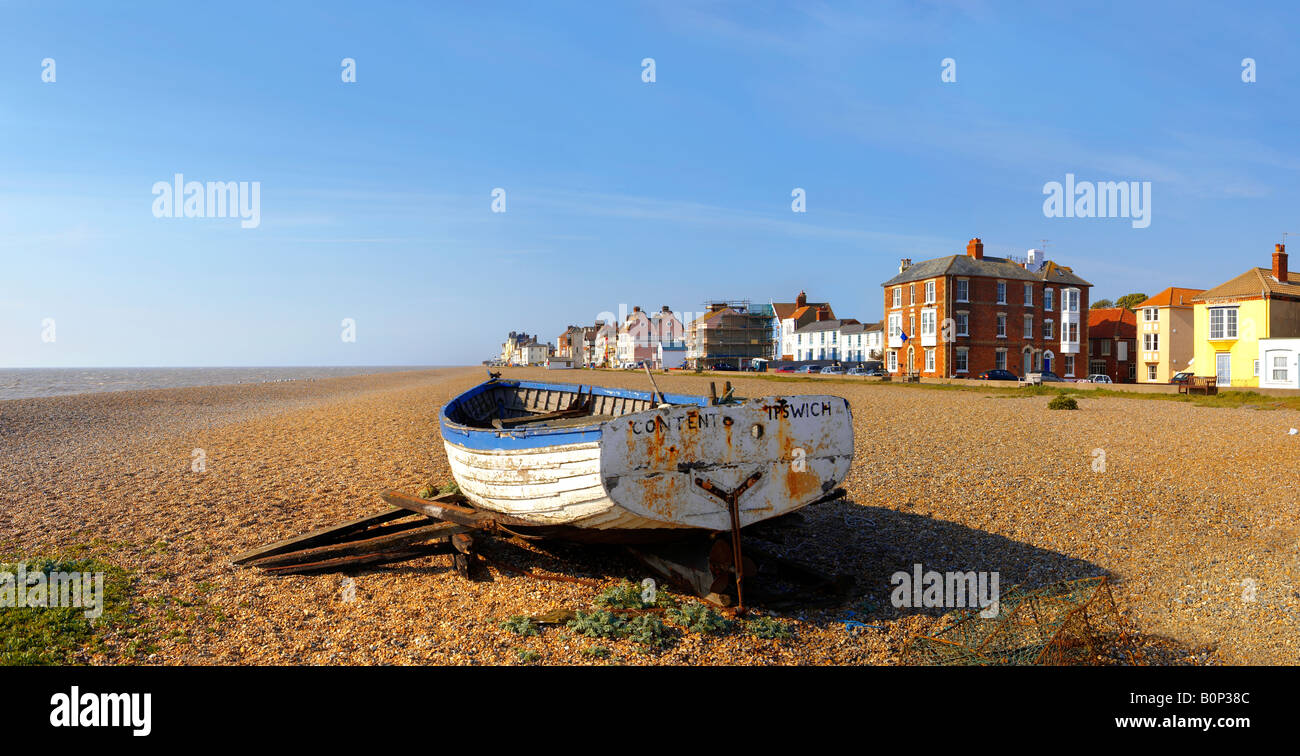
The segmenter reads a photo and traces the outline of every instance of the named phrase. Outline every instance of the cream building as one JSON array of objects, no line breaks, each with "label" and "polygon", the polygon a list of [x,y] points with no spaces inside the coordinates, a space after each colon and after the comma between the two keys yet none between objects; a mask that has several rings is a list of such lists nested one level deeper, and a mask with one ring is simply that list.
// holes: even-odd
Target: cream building
[{"label": "cream building", "polygon": [[1203,293],[1203,290],[1178,287],[1170,287],[1135,306],[1137,317],[1137,339],[1138,365],[1136,379],[1138,383],[1168,383],[1176,373],[1190,370],[1195,350],[1193,298]]}]

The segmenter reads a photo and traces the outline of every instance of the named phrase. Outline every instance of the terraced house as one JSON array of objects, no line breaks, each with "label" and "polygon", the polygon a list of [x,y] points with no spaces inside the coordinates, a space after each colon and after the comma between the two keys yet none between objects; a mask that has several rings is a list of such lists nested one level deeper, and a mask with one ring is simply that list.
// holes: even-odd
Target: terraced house
[{"label": "terraced house", "polygon": [[1253,267],[1236,277],[1192,298],[1194,309],[1195,349],[1192,368],[1198,376],[1216,376],[1218,386],[1251,387],[1287,387],[1300,386],[1295,379],[1300,352],[1300,274],[1290,273],[1284,245],[1276,244],[1269,269]]},{"label": "terraced house", "polygon": [[991,369],[1005,369],[1019,375],[1040,370],[1051,371],[1066,377],[1084,377],[1086,369],[1087,317],[1090,283],[1075,275],[1071,269],[1048,260],[1040,250],[1030,250],[1025,260],[984,256],[982,239],[970,239],[965,255],[951,255],[914,263],[909,259],[902,259],[898,274],[882,284],[884,297],[886,370],[895,375],[918,375],[926,377],[963,377]]},{"label": "terraced house", "polygon": [[1204,290],[1180,287],[1170,287],[1151,297],[1137,306],[1140,364],[1137,377],[1138,383],[1168,383],[1179,372],[1188,370],[1192,362],[1194,346],[1193,308],[1192,299],[1201,294]]}]

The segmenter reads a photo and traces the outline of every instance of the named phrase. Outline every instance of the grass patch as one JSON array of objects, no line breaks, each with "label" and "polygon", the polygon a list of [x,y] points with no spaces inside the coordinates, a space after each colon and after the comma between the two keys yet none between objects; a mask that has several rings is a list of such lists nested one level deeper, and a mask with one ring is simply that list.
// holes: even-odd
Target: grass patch
[{"label": "grass patch", "polygon": [[1078,410],[1078,404],[1075,398],[1062,393],[1054,397],[1048,404],[1048,408],[1054,410]]},{"label": "grass patch", "polygon": [[589,612],[576,611],[576,618],[567,622],[567,627],[577,633],[589,637],[616,638],[622,636],[626,623],[624,619],[608,611],[601,611]]},{"label": "grass patch", "polygon": [[625,625],[624,631],[628,638],[639,645],[642,651],[647,652],[662,650],[672,646],[676,640],[676,633],[661,621],[658,616],[651,614],[644,614],[636,617]]},{"label": "grass patch", "polygon": [[419,491],[418,496],[425,499],[431,499],[441,495],[461,493],[459,486],[454,480],[437,487],[431,482]]},{"label": "grass patch", "polygon": [[678,609],[671,609],[667,612],[669,619],[693,633],[711,634],[729,631],[734,626],[734,622],[725,618],[712,609],[699,602],[691,602]]},{"label": "grass patch", "polygon": [[[0,608],[0,665],[71,665],[79,662],[84,652],[104,651],[104,636],[110,632],[123,632],[130,637],[135,621],[131,608],[133,581],[130,573],[99,558],[85,557],[78,558],[57,557],[53,558],[36,558],[0,563],[0,603],[9,604]],[[86,616],[87,607],[63,605],[63,596],[52,597],[39,593],[37,573],[42,574],[48,587],[51,574],[74,572],[87,574],[102,573],[102,613],[93,618]],[[17,607],[17,580],[20,564],[24,566],[27,580],[27,606]],[[133,653],[140,647],[137,640],[128,643],[128,653]]]},{"label": "grass patch", "polygon": [[[1300,410],[1300,396],[1273,396],[1246,389],[1221,388],[1218,394],[1212,396],[1149,392],[1114,388],[1093,387],[1089,384],[1049,384],[1025,387],[964,384],[960,382],[942,383],[927,383],[881,382],[869,379],[839,376],[833,377],[809,377],[794,375],[755,373],[705,373],[701,375],[688,372],[673,372],[673,376],[689,376],[709,378],[728,377],[737,380],[759,380],[785,383],[870,385],[906,389],[977,392],[989,395],[1008,397],[1043,396],[1062,393],[1083,397],[1111,397],[1128,399],[1184,402],[1198,406],[1228,408],[1252,407],[1258,409],[1289,409]],[[1075,385],[1087,385],[1091,388],[1074,388]]]},{"label": "grass patch", "polygon": [[540,654],[535,651],[527,649],[516,649],[516,655],[519,662],[526,664],[533,663],[540,659]]},{"label": "grass patch", "polygon": [[762,617],[747,621],[746,629],[750,634],[758,638],[767,639],[788,639],[792,637],[792,632],[787,624],[770,617]]},{"label": "grass patch", "polygon": [[606,647],[597,645],[582,649],[581,653],[585,656],[595,659],[608,659],[611,655],[611,651]]},{"label": "grass patch", "polygon": [[539,624],[532,618],[520,615],[515,615],[500,623],[500,627],[520,636],[533,636],[540,635]]},{"label": "grass patch", "polygon": [[[605,590],[595,599],[596,605],[610,609],[629,609],[668,608],[676,606],[677,602],[666,590],[658,586],[651,588],[625,581],[618,585]],[[652,596],[653,600],[647,601]]]}]

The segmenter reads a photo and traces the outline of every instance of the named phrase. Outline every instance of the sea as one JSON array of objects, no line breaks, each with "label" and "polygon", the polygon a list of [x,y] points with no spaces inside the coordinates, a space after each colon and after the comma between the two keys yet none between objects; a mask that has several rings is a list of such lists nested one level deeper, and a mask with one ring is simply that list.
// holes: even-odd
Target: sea
[{"label": "sea", "polygon": [[301,366],[297,367],[214,367],[118,368],[0,368],[0,400],[9,399],[148,389],[316,380],[324,378],[425,369],[432,366],[342,366],[321,367]]}]

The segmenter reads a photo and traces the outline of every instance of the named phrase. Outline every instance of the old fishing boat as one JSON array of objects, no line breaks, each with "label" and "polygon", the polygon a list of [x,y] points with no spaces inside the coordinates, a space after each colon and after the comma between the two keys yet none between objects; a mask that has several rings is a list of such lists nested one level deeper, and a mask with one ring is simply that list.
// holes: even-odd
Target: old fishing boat
[{"label": "old fishing boat", "polygon": [[799,395],[738,399],[725,392],[722,397],[681,395],[559,383],[504,380],[493,377],[444,405],[439,421],[451,470],[463,496],[475,507],[548,532],[593,540],[625,541],[654,540],[685,530],[727,531],[792,512],[830,494],[847,475],[853,455],[852,413],[845,398],[826,395]]}]

